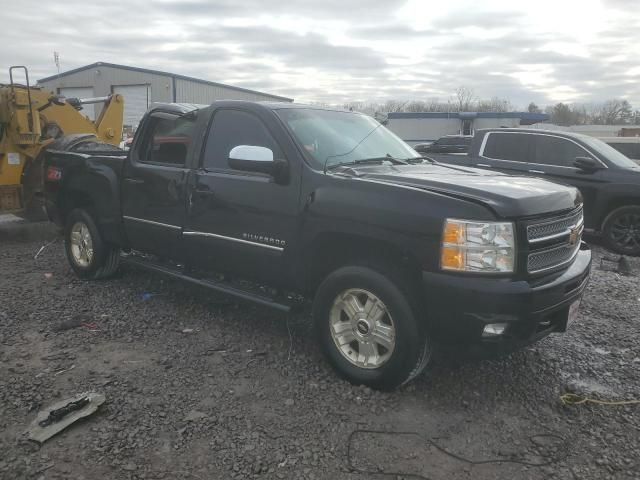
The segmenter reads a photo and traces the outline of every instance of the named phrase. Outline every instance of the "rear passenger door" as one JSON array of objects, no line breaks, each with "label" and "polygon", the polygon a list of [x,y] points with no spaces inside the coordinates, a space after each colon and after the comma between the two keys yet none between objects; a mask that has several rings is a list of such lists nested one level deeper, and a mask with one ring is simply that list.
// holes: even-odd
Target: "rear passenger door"
[{"label": "rear passenger door", "polygon": [[532,162],[536,168],[544,172],[544,178],[549,180],[576,186],[583,195],[586,224],[593,225],[591,216],[598,198],[598,187],[602,180],[602,170],[590,171],[589,172],[576,168],[573,164],[577,157],[589,157],[600,163],[591,153],[572,139],[546,134],[536,134],[532,136],[534,140]]},{"label": "rear passenger door", "polygon": [[143,130],[133,146],[125,166],[121,191],[122,197],[124,227],[130,246],[134,249],[179,261],[182,257],[181,232],[184,219],[186,198],[186,182],[188,174],[187,159],[192,150],[194,126],[195,122],[191,116],[179,116],[172,113],[154,112],[143,123]]}]

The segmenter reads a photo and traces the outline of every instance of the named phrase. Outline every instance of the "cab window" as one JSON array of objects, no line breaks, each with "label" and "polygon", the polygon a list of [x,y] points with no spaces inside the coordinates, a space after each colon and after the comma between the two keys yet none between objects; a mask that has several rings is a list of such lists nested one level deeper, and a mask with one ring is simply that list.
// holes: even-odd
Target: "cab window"
[{"label": "cab window", "polygon": [[510,133],[490,132],[483,150],[482,156],[493,159],[505,160],[521,162],[527,162],[530,142],[530,135],[514,133]]},{"label": "cab window", "polygon": [[141,156],[141,161],[149,163],[159,164],[178,167],[185,167],[188,153],[191,149],[195,122],[189,117],[182,117],[164,116],[162,117],[150,117],[151,123],[146,144],[146,149]]},{"label": "cab window", "polygon": [[272,150],[275,158],[284,158],[276,141],[261,120],[253,114],[238,110],[224,109],[215,113],[207,140],[201,167],[216,170],[229,170],[228,159],[230,151],[235,147],[241,145],[259,146],[268,148]]},{"label": "cab window", "polygon": [[592,157],[584,148],[569,140],[564,138],[549,136],[535,135],[535,151],[533,163],[565,167],[573,167],[574,162],[576,157]]}]

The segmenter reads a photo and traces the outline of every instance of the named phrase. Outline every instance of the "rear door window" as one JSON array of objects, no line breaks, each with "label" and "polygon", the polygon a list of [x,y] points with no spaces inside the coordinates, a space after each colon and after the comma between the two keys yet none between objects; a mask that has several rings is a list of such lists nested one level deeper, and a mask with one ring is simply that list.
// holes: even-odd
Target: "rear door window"
[{"label": "rear door window", "polygon": [[519,162],[529,162],[529,148],[531,140],[531,135],[515,133],[490,132],[482,153],[482,156],[493,159],[514,161]]},{"label": "rear door window", "polygon": [[535,135],[535,151],[533,163],[565,167],[572,167],[576,157],[592,157],[585,149],[573,142],[564,138],[542,135]]},{"label": "rear door window", "polygon": [[151,117],[151,122],[148,140],[143,146],[145,150],[141,156],[141,161],[145,162],[178,167],[185,167],[188,154],[191,150],[195,123],[192,118],[167,116],[165,117]]}]

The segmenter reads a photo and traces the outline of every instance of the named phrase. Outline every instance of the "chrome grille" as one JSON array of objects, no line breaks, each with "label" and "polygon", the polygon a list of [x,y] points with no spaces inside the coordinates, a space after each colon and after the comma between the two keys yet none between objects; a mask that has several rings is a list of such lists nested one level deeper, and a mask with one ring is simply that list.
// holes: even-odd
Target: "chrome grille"
[{"label": "chrome grille", "polygon": [[581,206],[579,209],[566,216],[540,223],[527,226],[527,235],[530,243],[537,243],[549,240],[570,234],[572,228],[579,227],[583,224],[583,211]]},{"label": "chrome grille", "polygon": [[529,273],[536,273],[559,267],[570,262],[576,255],[580,248],[580,243],[579,241],[574,245],[570,245],[569,243],[551,248],[534,252],[529,255],[527,264]]},{"label": "chrome grille", "polygon": [[568,214],[531,224],[527,226],[527,237],[531,248],[527,261],[527,273],[539,273],[561,267],[571,262],[575,257],[580,249],[581,239],[584,227],[583,211],[581,207]]}]

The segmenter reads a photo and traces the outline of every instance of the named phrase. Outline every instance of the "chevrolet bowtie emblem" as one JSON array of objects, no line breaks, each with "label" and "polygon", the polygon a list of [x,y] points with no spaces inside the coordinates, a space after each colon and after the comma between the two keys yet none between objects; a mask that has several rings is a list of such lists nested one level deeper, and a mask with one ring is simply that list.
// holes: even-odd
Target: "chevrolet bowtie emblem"
[{"label": "chevrolet bowtie emblem", "polygon": [[570,230],[569,239],[569,246],[573,246],[577,244],[579,240],[579,227],[575,227]]}]

